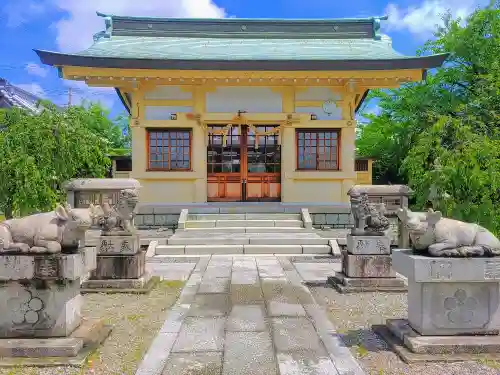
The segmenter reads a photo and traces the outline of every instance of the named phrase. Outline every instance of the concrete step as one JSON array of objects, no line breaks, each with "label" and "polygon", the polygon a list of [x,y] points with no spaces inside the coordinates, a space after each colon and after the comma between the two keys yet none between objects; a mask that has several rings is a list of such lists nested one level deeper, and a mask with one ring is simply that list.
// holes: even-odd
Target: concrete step
[{"label": "concrete step", "polygon": [[182,231],[175,234],[167,240],[167,245],[328,245],[328,239],[322,238],[314,233],[306,232],[296,233],[298,232],[290,233],[227,233],[187,231]]},{"label": "concrete step", "polygon": [[[300,232],[312,232],[312,229],[308,229],[301,227],[209,227],[207,228],[187,228],[183,231],[190,232],[198,232],[229,233],[270,233],[268,232],[276,233],[280,233],[287,232],[285,233]],[[179,234],[181,232],[178,230]]]},{"label": "concrete step", "polygon": [[300,220],[274,220],[234,219],[226,220],[228,219],[223,219],[219,220],[187,220],[185,223],[185,229],[196,228],[212,228],[219,227],[223,228],[242,227],[290,227],[299,228],[303,227],[303,222]]},{"label": "concrete step", "polygon": [[299,245],[295,244],[281,245],[260,244],[260,245],[251,244],[239,245],[241,244],[219,245],[209,244],[211,245],[160,245],[156,246],[154,259],[156,256],[179,255],[196,255],[219,254],[306,254],[311,256],[328,254],[332,251],[329,245]]},{"label": "concrete step", "polygon": [[206,221],[229,220],[301,220],[301,214],[287,213],[243,213],[239,214],[187,214],[187,221]]}]

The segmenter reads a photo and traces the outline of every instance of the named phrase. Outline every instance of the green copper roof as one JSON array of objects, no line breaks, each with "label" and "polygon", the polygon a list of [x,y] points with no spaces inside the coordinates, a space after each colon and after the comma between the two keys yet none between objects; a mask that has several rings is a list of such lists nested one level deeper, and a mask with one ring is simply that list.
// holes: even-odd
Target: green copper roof
[{"label": "green copper roof", "polygon": [[407,57],[396,52],[392,47],[390,38],[379,34],[380,24],[386,17],[358,19],[304,20],[284,19],[279,20],[251,19],[170,19],[113,16],[98,14],[104,18],[106,30],[94,35],[94,44],[78,54],[64,54],[45,51],[36,51],[44,64],[55,65],[143,69],[248,70],[372,70],[395,69],[427,69],[441,65],[447,55],[439,55],[423,57]]},{"label": "green copper roof", "polygon": [[354,39],[350,40],[338,39],[257,39],[253,38],[239,39],[235,38],[175,37],[151,37],[115,36],[108,39],[101,38],[88,49],[78,54],[84,56],[103,57],[157,59],[208,60],[333,60],[356,59],[396,59],[404,57],[392,49],[389,41],[385,38],[379,41],[372,39]]}]

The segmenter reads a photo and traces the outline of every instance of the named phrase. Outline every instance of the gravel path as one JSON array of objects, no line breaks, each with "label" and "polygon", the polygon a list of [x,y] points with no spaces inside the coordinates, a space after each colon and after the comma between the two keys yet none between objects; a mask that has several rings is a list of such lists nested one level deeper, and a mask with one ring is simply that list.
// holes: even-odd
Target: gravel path
[{"label": "gravel path", "polygon": [[19,369],[8,368],[0,369],[0,375],[133,375],[144,354],[164,321],[168,310],[175,302],[180,292],[183,283],[176,281],[163,281],[147,295],[117,294],[88,294],[84,295],[85,302],[83,310],[84,317],[95,318],[104,318],[108,324],[112,325],[113,329],[110,335],[99,349],[91,357],[92,364],[88,364],[85,368],[59,367],[40,368],[28,367],[23,367]]},{"label": "gravel path", "polygon": [[333,288],[325,287],[313,287],[311,290],[318,304],[325,305],[330,319],[337,328],[338,332],[343,335],[343,339],[368,374],[373,375],[488,375],[500,375],[500,363],[491,362],[485,363],[470,362],[450,363],[436,363],[408,365],[401,361],[399,357],[391,351],[385,342],[371,331],[371,325],[376,324],[384,324],[387,318],[407,318],[407,298],[405,294],[369,293],[347,294],[339,294]]}]

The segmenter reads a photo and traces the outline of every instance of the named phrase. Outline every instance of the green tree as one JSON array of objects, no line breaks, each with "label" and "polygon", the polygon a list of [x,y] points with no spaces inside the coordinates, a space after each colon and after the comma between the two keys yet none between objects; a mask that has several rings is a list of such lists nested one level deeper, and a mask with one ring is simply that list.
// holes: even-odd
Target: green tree
[{"label": "green tree", "polygon": [[110,154],[115,155],[122,155],[130,152],[130,140],[129,136],[123,133],[128,129],[128,116],[118,116],[113,122],[109,117],[109,112],[98,103],[84,102],[79,106],[71,106],[66,111],[76,118],[79,118],[81,122],[85,123],[88,129],[101,138],[108,146]]},{"label": "green tree", "polygon": [[102,113],[92,106],[88,108],[76,107],[61,110],[48,102],[43,102],[44,111],[37,115],[18,108],[0,111],[0,211],[4,211],[6,218],[52,209],[57,202],[64,199],[63,183],[71,178],[104,177],[110,165],[107,155],[111,145],[120,145],[112,142],[118,139],[112,129],[109,141],[106,136]]},{"label": "green tree", "polygon": [[375,92],[371,95],[378,99],[381,110],[380,116],[369,116],[370,122],[361,129],[357,147],[360,154],[369,154],[378,159],[378,165],[375,174],[380,182],[406,182],[414,189],[417,208],[422,209],[429,199],[429,191],[435,192],[430,199],[434,207],[454,217],[478,222],[500,233],[500,68],[500,18],[499,1],[491,3],[489,7],[477,10],[464,23],[446,16],[444,26],[436,31],[435,39],[426,43],[420,53],[436,53],[449,52],[450,56],[444,67],[429,75],[426,82],[408,85],[396,90]]}]

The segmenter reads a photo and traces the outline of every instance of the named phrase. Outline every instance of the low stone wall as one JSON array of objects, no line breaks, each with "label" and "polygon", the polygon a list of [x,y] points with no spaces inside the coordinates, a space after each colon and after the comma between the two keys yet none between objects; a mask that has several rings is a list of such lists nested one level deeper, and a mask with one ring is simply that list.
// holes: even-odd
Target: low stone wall
[{"label": "low stone wall", "polygon": [[135,218],[135,225],[140,229],[150,229],[163,228],[176,229],[180,213],[182,209],[187,208],[190,214],[195,213],[203,214],[254,212],[279,213],[287,212],[290,213],[300,213],[302,208],[307,208],[311,217],[314,229],[344,229],[352,227],[353,221],[349,205],[299,204],[266,203],[246,204],[212,204],[208,203],[204,204],[153,205],[149,204],[145,205],[139,205],[137,211]]}]

